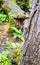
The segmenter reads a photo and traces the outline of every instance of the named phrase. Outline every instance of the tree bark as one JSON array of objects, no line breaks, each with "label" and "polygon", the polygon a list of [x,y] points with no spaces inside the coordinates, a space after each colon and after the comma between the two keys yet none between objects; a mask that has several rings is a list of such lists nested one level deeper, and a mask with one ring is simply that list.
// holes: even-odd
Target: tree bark
[{"label": "tree bark", "polygon": [[34,0],[34,4],[35,3],[32,10],[30,15],[31,15],[30,19],[29,23],[30,22],[29,28],[29,32],[27,34],[26,32],[25,42],[22,49],[22,53],[21,64],[19,65],[40,65],[40,0]]}]

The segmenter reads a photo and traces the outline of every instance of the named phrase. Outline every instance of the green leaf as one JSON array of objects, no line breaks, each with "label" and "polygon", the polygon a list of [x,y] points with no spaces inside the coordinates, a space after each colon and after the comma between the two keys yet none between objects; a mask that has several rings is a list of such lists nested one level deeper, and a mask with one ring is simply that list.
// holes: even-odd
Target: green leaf
[{"label": "green leaf", "polygon": [[10,27],[10,29],[21,35],[22,34],[21,30],[19,30],[15,27]]}]

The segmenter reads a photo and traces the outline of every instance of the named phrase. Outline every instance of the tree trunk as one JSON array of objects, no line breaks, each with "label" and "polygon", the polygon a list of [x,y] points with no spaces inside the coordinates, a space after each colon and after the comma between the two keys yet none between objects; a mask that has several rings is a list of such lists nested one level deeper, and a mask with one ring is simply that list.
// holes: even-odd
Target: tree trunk
[{"label": "tree trunk", "polygon": [[22,49],[22,53],[21,64],[19,65],[40,65],[40,0],[34,0],[35,5],[33,7],[31,14],[30,20],[29,23],[30,21],[29,32],[27,33],[26,34],[25,42]]}]

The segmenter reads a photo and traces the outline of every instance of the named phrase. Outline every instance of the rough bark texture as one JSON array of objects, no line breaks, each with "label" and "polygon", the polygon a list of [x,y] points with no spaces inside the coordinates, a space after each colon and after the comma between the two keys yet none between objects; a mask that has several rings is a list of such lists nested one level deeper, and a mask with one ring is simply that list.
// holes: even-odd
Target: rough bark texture
[{"label": "rough bark texture", "polygon": [[[40,65],[40,0],[39,1],[35,0],[33,1],[35,1],[35,5],[32,10],[31,15],[30,22],[30,26],[29,33],[26,33],[26,36],[24,45],[22,49],[22,53],[21,64],[19,65]],[[37,3],[38,3],[38,4],[37,5]]]}]

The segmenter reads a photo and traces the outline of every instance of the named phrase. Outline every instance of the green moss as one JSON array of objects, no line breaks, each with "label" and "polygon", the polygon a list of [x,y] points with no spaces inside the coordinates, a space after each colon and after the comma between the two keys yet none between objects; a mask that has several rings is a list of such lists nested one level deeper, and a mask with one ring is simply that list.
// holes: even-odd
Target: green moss
[{"label": "green moss", "polygon": [[11,52],[10,55],[9,53],[7,57],[10,59],[12,58],[12,62],[10,62],[14,64],[13,65],[15,64],[13,63],[17,63],[17,65],[20,65],[21,54],[21,50],[20,50],[16,48],[14,52]]},{"label": "green moss", "polygon": [[12,54],[13,59],[12,60],[13,64],[14,62],[17,63],[17,65],[20,65],[21,54],[21,50],[18,48],[16,48]]}]

